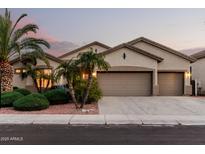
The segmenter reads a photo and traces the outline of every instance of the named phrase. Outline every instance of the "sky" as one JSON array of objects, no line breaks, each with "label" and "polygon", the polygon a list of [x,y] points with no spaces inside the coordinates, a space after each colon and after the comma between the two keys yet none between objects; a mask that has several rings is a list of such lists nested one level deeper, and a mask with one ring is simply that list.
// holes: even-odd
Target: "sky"
[{"label": "sky", "polygon": [[[27,13],[28,17],[20,24],[30,23],[28,22],[36,23],[40,27],[39,36],[47,39],[52,42],[58,41],[60,42],[67,41],[75,44],[80,45],[94,41],[99,41],[110,46],[114,46],[134,39],[138,37],[143,36],[170,47],[177,50],[180,50],[196,48],[205,48],[205,9],[8,9],[11,11],[13,19],[15,19],[23,13]],[[0,9],[0,14],[4,13],[4,9]]]}]

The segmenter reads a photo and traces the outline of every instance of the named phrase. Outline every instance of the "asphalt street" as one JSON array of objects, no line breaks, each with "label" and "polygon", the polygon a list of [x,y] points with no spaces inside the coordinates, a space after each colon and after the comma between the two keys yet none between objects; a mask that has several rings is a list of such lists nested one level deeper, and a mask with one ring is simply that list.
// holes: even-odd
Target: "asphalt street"
[{"label": "asphalt street", "polygon": [[205,126],[169,126],[148,126],[126,125],[98,125],[82,126],[60,125],[35,125],[32,124],[28,125],[0,125],[0,144],[8,144],[15,145],[13,144],[46,145],[81,145],[137,145],[172,145],[201,144],[205,144]]}]

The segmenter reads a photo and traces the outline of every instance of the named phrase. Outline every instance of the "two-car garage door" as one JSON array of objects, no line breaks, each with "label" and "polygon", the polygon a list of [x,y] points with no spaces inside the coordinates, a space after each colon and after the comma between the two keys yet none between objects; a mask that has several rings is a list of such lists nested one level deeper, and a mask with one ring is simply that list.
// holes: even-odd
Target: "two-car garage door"
[{"label": "two-car garage door", "polygon": [[[99,84],[104,96],[147,96],[152,95],[152,72],[110,72],[102,73],[104,72],[99,72],[97,76]],[[184,81],[183,77],[183,73],[158,73],[159,94],[159,95],[164,96],[178,96],[183,95],[183,85]]]},{"label": "two-car garage door", "polygon": [[126,73],[128,72],[124,73],[110,72],[108,73],[98,73],[98,75],[97,76],[100,88],[102,89],[103,95],[108,96],[147,96],[151,95],[151,85],[152,77],[151,73],[146,73],[148,72],[143,73],[137,72],[139,73],[130,73],[132,72]]}]

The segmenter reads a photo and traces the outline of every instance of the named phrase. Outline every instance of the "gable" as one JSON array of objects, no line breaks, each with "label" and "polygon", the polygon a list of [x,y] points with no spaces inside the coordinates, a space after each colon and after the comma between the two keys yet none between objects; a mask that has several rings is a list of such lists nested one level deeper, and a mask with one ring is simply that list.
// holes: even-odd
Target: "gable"
[{"label": "gable", "polygon": [[73,50],[62,55],[57,58],[59,58],[63,60],[66,60],[70,59],[75,58],[77,57],[79,53],[90,51],[91,49],[95,52],[100,53],[110,48],[110,47],[102,43],[96,41],[91,43],[90,43],[83,46],[79,48]]},{"label": "gable", "polygon": [[74,58],[78,58],[77,57],[79,54],[80,53],[86,52],[91,50],[91,49],[95,52],[100,53],[108,49],[103,47],[102,47],[98,45],[93,45],[89,46],[85,48],[78,50],[78,51],[68,55],[61,58],[62,60],[66,60]]},{"label": "gable", "polygon": [[[155,69],[157,68],[157,63],[158,63],[156,59],[153,59],[142,54],[136,52],[132,50],[125,47],[123,47],[118,49],[114,52],[112,52],[110,53],[105,55],[105,60],[112,66],[110,67],[121,66],[130,66],[139,67]],[[127,55],[126,56],[126,58],[123,58],[123,54]]]},{"label": "gable", "polygon": [[135,39],[131,41],[127,42],[127,44],[132,45],[136,46],[135,45],[135,44],[143,42],[159,49],[160,49],[165,52],[173,54],[179,57],[189,61],[192,62],[193,62],[196,60],[191,57],[175,50],[161,44],[153,41],[149,39],[142,37],[139,38]]},{"label": "gable", "polygon": [[158,56],[162,57],[164,60],[160,63],[158,65],[158,70],[184,70],[188,68],[190,64],[190,61],[177,55],[166,51],[162,49],[155,46],[154,46],[142,41],[139,41],[132,45],[134,46],[141,49],[151,53]]}]

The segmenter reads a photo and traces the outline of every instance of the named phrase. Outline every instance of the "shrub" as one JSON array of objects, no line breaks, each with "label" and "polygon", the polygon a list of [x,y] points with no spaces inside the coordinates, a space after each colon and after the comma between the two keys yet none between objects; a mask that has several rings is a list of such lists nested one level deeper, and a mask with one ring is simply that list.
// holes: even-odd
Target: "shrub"
[{"label": "shrub", "polygon": [[64,104],[69,102],[69,97],[66,91],[64,90],[66,89],[60,88],[56,88],[58,89],[53,89],[48,91],[44,93],[44,95],[52,105],[57,104]]},{"label": "shrub", "polygon": [[28,95],[32,93],[28,90],[23,88],[19,88],[14,90],[14,91],[18,92],[24,95]]},{"label": "shrub", "polygon": [[[102,97],[102,93],[100,89],[98,84],[97,79],[94,79],[89,93],[88,98],[86,103],[96,102]],[[85,90],[87,83],[87,81],[85,80],[81,80],[83,79],[79,80],[76,83],[75,87],[76,99],[80,102],[82,102],[84,90]]]},{"label": "shrub", "polygon": [[13,102],[23,97],[25,95],[20,94],[22,93],[17,92],[13,91],[15,92],[6,92],[1,94],[1,107],[12,107]]},{"label": "shrub", "polygon": [[15,86],[14,85],[13,90],[19,89],[19,87]]},{"label": "shrub", "polygon": [[41,94],[37,93],[32,93],[34,94],[30,94],[19,99],[14,102],[13,105],[14,109],[24,111],[32,111],[45,109],[49,107],[49,103],[46,97]]}]

